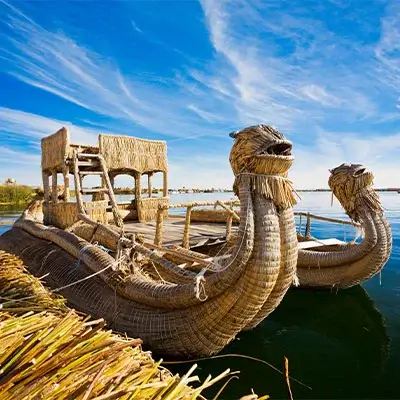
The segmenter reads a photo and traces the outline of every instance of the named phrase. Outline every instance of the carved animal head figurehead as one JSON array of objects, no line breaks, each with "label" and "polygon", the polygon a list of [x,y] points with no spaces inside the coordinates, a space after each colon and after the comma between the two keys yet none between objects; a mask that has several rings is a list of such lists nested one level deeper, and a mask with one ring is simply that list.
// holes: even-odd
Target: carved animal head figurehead
[{"label": "carved animal head figurehead", "polygon": [[361,211],[368,210],[374,212],[381,212],[383,211],[378,194],[374,190],[372,186],[374,177],[371,171],[367,170],[363,165],[359,164],[344,163],[330,171],[331,174],[328,183],[333,193],[344,208],[346,212],[354,221],[359,222]]},{"label": "carved animal head figurehead", "polygon": [[294,159],[291,153],[292,149],[292,143],[286,139],[284,135],[273,127],[265,125],[255,125],[229,134],[235,140],[230,153],[230,163],[235,176],[234,191],[238,196],[238,187],[240,183],[247,182],[250,186],[252,191],[260,193],[269,200],[273,200],[276,205],[280,208],[287,208],[293,206],[296,202],[293,195],[293,191],[291,183],[287,178],[288,171],[293,163]]},{"label": "carved animal head figurehead", "polygon": [[229,135],[235,139],[230,155],[230,163],[235,176],[243,172],[259,174],[287,176],[286,175],[295,158],[291,155],[292,147],[292,143],[285,138],[285,136],[273,127],[265,125],[257,125],[248,127],[240,131],[234,132]]}]

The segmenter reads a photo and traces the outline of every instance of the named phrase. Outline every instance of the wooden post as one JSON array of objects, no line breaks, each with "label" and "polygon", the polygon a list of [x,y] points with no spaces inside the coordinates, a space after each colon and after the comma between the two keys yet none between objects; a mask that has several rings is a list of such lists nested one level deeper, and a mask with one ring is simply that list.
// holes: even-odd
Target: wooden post
[{"label": "wooden post", "polygon": [[50,190],[49,177],[49,173],[46,171],[42,171],[42,176],[44,195],[44,202],[48,203],[50,196]]},{"label": "wooden post", "polygon": [[66,165],[63,169],[64,187],[64,200],[65,202],[69,202],[70,198],[70,192],[69,187],[70,183],[69,176],[69,167],[67,166]]},{"label": "wooden post", "polygon": [[309,212],[307,215],[306,227],[305,234],[306,239],[311,237],[311,217]]},{"label": "wooden post", "polygon": [[57,170],[53,170],[52,173],[52,201],[53,203],[57,203],[58,201],[57,180]]},{"label": "wooden post", "polygon": [[123,220],[118,210],[118,206],[111,183],[108,172],[108,169],[106,163],[104,159],[100,154],[98,157],[99,159],[102,171],[102,175],[104,179],[107,189],[111,204],[115,223],[118,227],[122,227],[123,225]]},{"label": "wooden post", "polygon": [[190,224],[191,214],[192,208],[193,207],[189,206],[186,211],[186,215],[184,228],[184,232],[182,246],[183,247],[187,249],[189,248]]},{"label": "wooden post", "polygon": [[156,230],[154,244],[158,245],[162,245],[163,235],[163,224],[164,214],[165,210],[163,208],[159,207],[157,211]]},{"label": "wooden post", "polygon": [[164,171],[163,174],[163,197],[167,197],[168,195],[168,180],[167,171]]},{"label": "wooden post", "polygon": [[229,239],[231,235],[231,233],[233,218],[233,214],[229,214],[227,218],[226,233],[226,240],[230,240]]},{"label": "wooden post", "polygon": [[82,178],[79,173],[78,159],[77,155],[78,151],[74,150],[73,164],[74,178],[75,187],[75,191],[77,202],[77,206],[79,213],[87,215],[86,214],[86,210],[85,212],[82,196]]},{"label": "wooden post", "polygon": [[140,198],[141,200],[141,174],[140,172],[136,172],[135,175],[135,197],[137,212],[139,222],[141,222],[142,218],[141,211]]},{"label": "wooden post", "polygon": [[153,172],[149,172],[148,175],[148,196],[149,198],[152,197],[152,180]]}]

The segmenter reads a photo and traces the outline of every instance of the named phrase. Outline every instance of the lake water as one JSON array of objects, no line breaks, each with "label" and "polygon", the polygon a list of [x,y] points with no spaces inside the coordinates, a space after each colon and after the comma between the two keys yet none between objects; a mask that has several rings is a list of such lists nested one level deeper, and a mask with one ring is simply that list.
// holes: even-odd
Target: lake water
[{"label": "lake water", "polygon": [[[294,399],[400,399],[400,199],[400,195],[396,193],[379,193],[392,227],[393,239],[393,249],[392,254],[381,275],[373,278],[361,286],[337,292],[291,289],[281,304],[265,321],[252,331],[241,333],[221,354],[238,354],[259,358],[282,370],[285,356],[289,361],[290,375],[311,388],[306,387],[294,381],[290,382]],[[232,380],[219,399],[231,400],[250,393],[252,389],[258,394],[269,394],[273,399],[288,398],[284,377],[268,366],[256,361],[232,356],[225,358],[198,361],[197,373],[203,381],[209,373],[215,376],[227,368],[240,372],[238,380]],[[346,217],[335,199],[332,207],[330,193],[300,193],[302,199],[294,209],[334,217]],[[312,224],[312,234],[321,238],[335,237],[347,241],[356,234],[353,228],[321,222]],[[215,193],[211,194],[194,194],[172,195],[172,202],[232,198],[232,193]],[[0,212],[0,234],[10,228],[9,223],[19,215],[20,210],[2,208]],[[166,366],[174,371],[185,373],[192,363]],[[211,390],[206,394],[211,398],[215,391]]]}]

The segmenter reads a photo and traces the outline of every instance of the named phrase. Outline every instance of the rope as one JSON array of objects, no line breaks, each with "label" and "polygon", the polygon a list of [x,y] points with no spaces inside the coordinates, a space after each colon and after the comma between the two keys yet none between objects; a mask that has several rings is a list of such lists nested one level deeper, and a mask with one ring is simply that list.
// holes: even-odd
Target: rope
[{"label": "rope", "polygon": [[97,244],[97,242],[93,243],[95,244],[88,244],[79,250],[78,257],[75,267],[76,268],[71,269],[71,270],[68,274],[70,275],[77,271],[81,264],[81,260],[84,252],[89,248],[91,247],[95,247]]},{"label": "rope", "polygon": [[[83,282],[88,280],[104,272],[110,268],[111,268],[115,265],[113,264],[118,264],[118,262],[115,262],[102,269],[83,278],[71,283],[58,288],[52,290],[48,290],[44,293],[41,293],[34,295],[22,298],[10,300],[3,303],[0,303],[0,309],[2,309],[5,305],[20,302],[27,300],[31,300],[41,296],[48,296],[50,292],[51,293],[57,293],[63,290]],[[1,295],[0,298],[2,298]],[[123,260],[119,261],[120,262]]]},{"label": "rope", "polygon": [[[204,268],[196,275],[195,282],[195,294],[197,299],[202,302],[206,301],[208,297],[205,291],[204,282],[205,284],[206,280],[204,277],[205,271],[206,273],[206,268]],[[201,291],[203,294],[202,298],[201,296]]]}]

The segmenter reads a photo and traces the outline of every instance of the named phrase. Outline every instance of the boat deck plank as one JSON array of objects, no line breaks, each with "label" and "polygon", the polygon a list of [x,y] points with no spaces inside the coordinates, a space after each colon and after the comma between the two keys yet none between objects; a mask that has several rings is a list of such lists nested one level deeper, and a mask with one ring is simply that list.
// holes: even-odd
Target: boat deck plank
[{"label": "boat deck plank", "polygon": [[[225,237],[226,231],[226,225],[222,223],[191,222],[190,229],[190,244],[193,245],[205,239],[210,238]],[[164,220],[163,225],[163,245],[181,244],[183,239],[184,225],[185,221],[185,217],[171,217]],[[153,242],[154,240],[156,229],[156,222],[152,221],[143,223],[133,221],[124,223],[124,228],[126,232],[133,232],[140,233],[143,238],[147,241]],[[238,229],[236,227],[232,227],[232,234]]]}]

